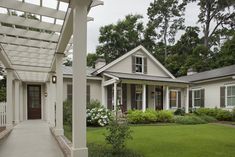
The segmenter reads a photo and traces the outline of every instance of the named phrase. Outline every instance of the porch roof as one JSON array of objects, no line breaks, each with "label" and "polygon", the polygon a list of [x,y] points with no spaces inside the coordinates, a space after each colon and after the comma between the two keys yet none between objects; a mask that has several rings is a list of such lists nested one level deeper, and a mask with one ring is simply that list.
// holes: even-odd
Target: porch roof
[{"label": "porch roof", "polygon": [[[49,78],[49,73],[55,71],[55,54],[62,54],[67,55],[72,52],[73,42],[72,36],[73,24],[72,7],[74,0],[0,0],[0,61],[3,63],[5,68],[14,70],[14,77],[22,81],[29,82],[46,82]],[[92,0],[88,10],[92,7],[103,4],[103,2],[99,0]],[[90,21],[94,19],[87,16],[87,21]]]},{"label": "porch roof", "polygon": [[153,76],[148,75],[144,74],[131,74],[127,73],[113,72],[106,71],[105,73],[114,76],[112,77],[116,77],[120,79],[136,80],[151,81],[165,82],[174,83],[181,83],[188,84],[188,82],[186,81],[175,79],[169,78],[169,77]]}]

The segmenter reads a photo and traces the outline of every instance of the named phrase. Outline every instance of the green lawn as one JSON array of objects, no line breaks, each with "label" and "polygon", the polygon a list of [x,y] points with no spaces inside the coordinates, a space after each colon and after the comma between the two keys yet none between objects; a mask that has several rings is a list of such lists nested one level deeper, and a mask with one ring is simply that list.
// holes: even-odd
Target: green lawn
[{"label": "green lawn", "polygon": [[[132,126],[131,128],[133,131],[133,140],[128,142],[128,148],[132,149],[142,154],[146,157],[235,157],[235,128],[228,127],[211,124],[206,124],[204,125],[180,125],[158,126]],[[89,143],[105,144],[103,133],[104,135],[105,129],[103,128],[88,128],[87,137]],[[67,136],[71,137],[71,133],[66,132]]]}]

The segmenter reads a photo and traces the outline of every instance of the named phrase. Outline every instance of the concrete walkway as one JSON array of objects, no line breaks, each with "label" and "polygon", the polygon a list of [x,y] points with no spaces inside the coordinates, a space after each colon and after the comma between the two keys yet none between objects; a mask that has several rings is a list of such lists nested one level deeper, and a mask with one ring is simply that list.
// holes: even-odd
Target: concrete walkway
[{"label": "concrete walkway", "polygon": [[16,126],[15,127],[8,137],[4,138],[0,143],[0,157],[64,157],[64,156],[57,143],[50,131],[47,123],[43,121],[39,120],[30,120],[32,121],[27,121],[23,122]]}]

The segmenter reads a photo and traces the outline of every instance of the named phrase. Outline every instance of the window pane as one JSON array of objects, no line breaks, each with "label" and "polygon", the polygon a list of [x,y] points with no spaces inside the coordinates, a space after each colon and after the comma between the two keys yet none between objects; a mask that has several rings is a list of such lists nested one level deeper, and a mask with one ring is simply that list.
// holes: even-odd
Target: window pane
[{"label": "window pane", "polygon": [[171,92],[171,99],[175,99],[174,100],[176,99],[176,95],[177,95],[175,91],[171,91],[170,94]]},{"label": "window pane", "polygon": [[232,88],[232,95],[235,96],[235,86],[230,87]]},{"label": "window pane", "polygon": [[197,107],[201,106],[201,100],[199,99],[195,99],[194,104],[194,106],[198,106]]},{"label": "window pane", "polygon": [[232,87],[227,87],[227,96],[231,96],[232,92]]},{"label": "window pane", "polygon": [[172,100],[170,101],[171,107],[177,107],[176,104],[176,100]]},{"label": "window pane", "polygon": [[232,98],[227,98],[227,106],[232,106]]}]

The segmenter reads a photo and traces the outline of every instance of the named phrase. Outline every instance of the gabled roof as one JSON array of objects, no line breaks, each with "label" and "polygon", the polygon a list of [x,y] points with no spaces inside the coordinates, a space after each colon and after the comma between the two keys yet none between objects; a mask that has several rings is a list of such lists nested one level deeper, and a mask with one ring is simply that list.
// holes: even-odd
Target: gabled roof
[{"label": "gabled roof", "polygon": [[207,80],[210,81],[208,80],[214,79],[212,80],[224,77],[231,76],[235,75],[235,65],[230,65],[232,66],[228,66],[212,70],[199,73],[193,74],[194,75],[185,76],[177,78],[178,79],[191,82],[195,82]]},{"label": "gabled roof", "polygon": [[131,55],[139,50],[142,50],[151,60],[152,58],[152,61],[158,65],[167,75],[173,79],[175,79],[175,78],[161,63],[154,57],[141,45],[137,47],[125,54],[115,60],[104,66],[94,72],[94,74],[99,74],[103,72],[109,68],[113,66],[124,59]]}]

